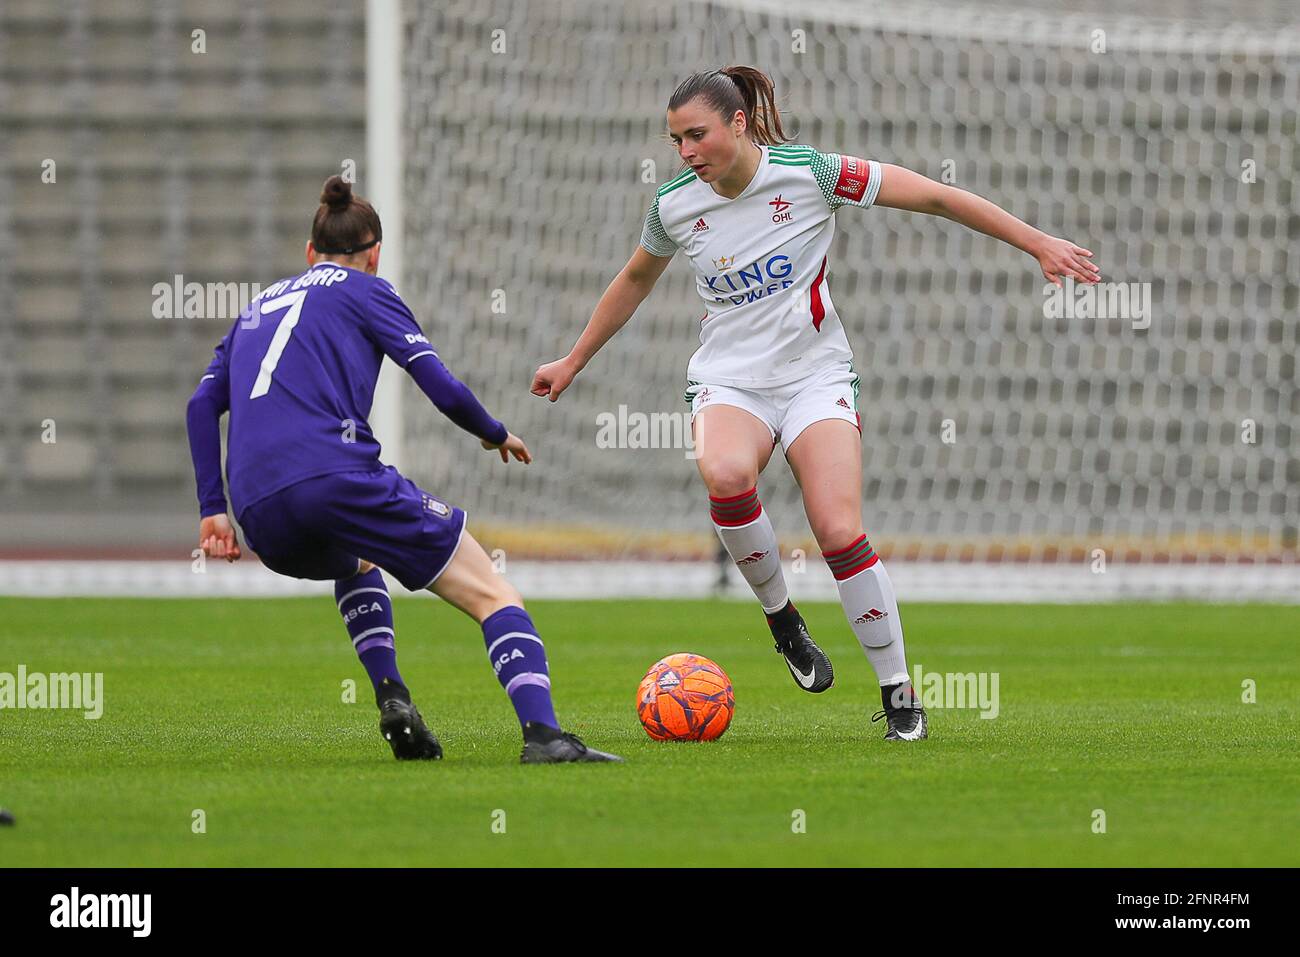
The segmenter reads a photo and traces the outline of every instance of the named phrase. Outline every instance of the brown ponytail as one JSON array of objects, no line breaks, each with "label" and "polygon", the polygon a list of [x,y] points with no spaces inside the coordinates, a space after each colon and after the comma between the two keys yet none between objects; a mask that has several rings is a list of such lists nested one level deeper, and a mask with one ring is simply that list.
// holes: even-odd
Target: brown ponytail
[{"label": "brown ponytail", "polygon": [[320,204],[313,220],[311,239],[317,252],[328,255],[351,255],[369,248],[382,240],[382,228],[378,215],[368,201],[352,193],[352,184],[336,173],[325,181],[320,198]]},{"label": "brown ponytail", "polygon": [[730,66],[721,70],[691,75],[679,85],[670,98],[668,109],[673,111],[700,96],[729,123],[736,110],[742,110],[746,116],[748,135],[756,143],[762,145],[778,145],[792,139],[785,134],[775,100],[774,84],[768,76],[755,68],[747,66]]}]

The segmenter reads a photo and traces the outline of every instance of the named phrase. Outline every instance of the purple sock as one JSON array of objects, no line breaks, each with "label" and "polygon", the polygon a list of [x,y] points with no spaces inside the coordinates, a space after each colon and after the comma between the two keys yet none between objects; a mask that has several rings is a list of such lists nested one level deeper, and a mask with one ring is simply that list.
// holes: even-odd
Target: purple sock
[{"label": "purple sock", "polygon": [[365,574],[335,581],[335,594],[339,609],[356,651],[376,690],[385,677],[405,686],[397,669],[396,660],[391,600],[380,569],[374,568]]},{"label": "purple sock", "polygon": [[550,692],[550,682],[544,647],[531,618],[525,610],[516,606],[507,606],[488,616],[482,624],[488,655],[499,680],[510,698],[521,724],[530,721],[559,729],[559,724],[554,712]]}]

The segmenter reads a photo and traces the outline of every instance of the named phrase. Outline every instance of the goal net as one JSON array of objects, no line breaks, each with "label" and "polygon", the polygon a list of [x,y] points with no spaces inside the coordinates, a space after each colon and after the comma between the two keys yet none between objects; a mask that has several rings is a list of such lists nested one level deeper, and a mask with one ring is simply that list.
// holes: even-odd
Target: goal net
[{"label": "goal net", "polygon": [[[900,165],[984,196],[1032,224],[1091,249],[1110,286],[1086,303],[1079,288],[1054,299],[1030,256],[941,218],[880,208],[840,211],[828,278],[862,377],[863,517],[869,538],[887,561],[933,563],[1295,566],[1300,495],[1295,365],[1300,311],[1300,30],[1290,4],[1145,6],[1142,20],[1124,3],[920,4],[550,0],[536,3],[443,0],[404,6],[404,272],[399,286],[447,363],[534,452],[529,468],[479,452],[410,389],[403,410],[403,468],[417,480],[467,508],[479,539],[514,558],[710,560],[718,549],[692,452],[682,392],[701,314],[688,264],[679,255],[645,304],[555,405],[527,393],[535,367],[568,352],[602,292],[636,246],[649,199],[681,166],[665,135],[664,106],[677,81],[695,70],[750,63],[770,74],[795,141]],[[777,453],[758,484],[786,554],[817,555],[794,479]]]}]

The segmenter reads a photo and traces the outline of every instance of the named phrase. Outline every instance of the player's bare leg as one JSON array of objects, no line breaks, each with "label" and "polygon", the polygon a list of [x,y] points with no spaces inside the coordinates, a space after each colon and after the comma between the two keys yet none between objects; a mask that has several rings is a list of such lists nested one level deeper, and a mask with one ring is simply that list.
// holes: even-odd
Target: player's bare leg
[{"label": "player's bare leg", "polygon": [[711,497],[732,497],[754,488],[758,476],[768,464],[774,447],[771,434],[767,426],[753,414],[736,406],[712,405],[699,411],[692,420],[692,437],[697,454],[696,463]]},{"label": "player's bare leg", "polygon": [[494,613],[509,607],[523,607],[523,597],[494,567],[490,558],[475,538],[466,531],[452,560],[428,589],[481,624]]},{"label": "player's bare leg", "polygon": [[520,763],[556,763],[582,761],[622,761],[619,757],[589,748],[576,737],[561,730],[551,701],[549,669],[543,644],[517,590],[497,571],[481,545],[466,531],[450,562],[428,589],[477,621],[483,629],[489,659],[518,716],[525,741]]},{"label": "player's bare leg", "polygon": [[781,564],[779,547],[771,521],[759,500],[755,481],[769,461],[775,444],[769,427],[745,408],[716,403],[698,411],[692,423],[697,466],[709,492],[711,516],[718,536],[762,606],[778,652],[782,654],[795,681],[802,689],[819,694],[833,685],[833,671],[829,659],[813,641],[789,596]]},{"label": "player's bare leg", "polygon": [[843,419],[826,419],[807,427],[790,446],[786,455],[801,490],[810,527],[835,578],[846,617],[877,676],[885,710],[876,716],[887,718],[888,740],[917,740],[927,736],[928,721],[912,689],[906,663],[903,633],[894,590],[884,567],[863,532],[861,516],[861,437],[856,427]]}]

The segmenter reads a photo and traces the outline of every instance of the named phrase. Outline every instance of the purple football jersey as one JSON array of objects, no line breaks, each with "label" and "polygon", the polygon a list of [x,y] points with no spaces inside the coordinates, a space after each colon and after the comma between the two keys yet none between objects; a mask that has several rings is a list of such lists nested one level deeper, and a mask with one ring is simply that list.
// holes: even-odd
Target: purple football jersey
[{"label": "purple football jersey", "polygon": [[384,354],[405,369],[420,358],[410,372],[442,408],[441,395],[455,392],[459,406],[473,406],[459,423],[484,437],[504,441],[506,429],[482,410],[470,392],[448,374],[414,317],[387,280],[334,263],[321,261],[302,275],[278,281],[262,291],[223,338],[199,385],[209,410],[198,416],[191,400],[191,435],[202,515],[224,509],[219,465],[214,479],[209,458],[212,412],[229,411],[227,471],[231,504],[236,515],[263,498],[304,479],[339,472],[379,469],[381,448],[367,423]]}]

